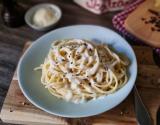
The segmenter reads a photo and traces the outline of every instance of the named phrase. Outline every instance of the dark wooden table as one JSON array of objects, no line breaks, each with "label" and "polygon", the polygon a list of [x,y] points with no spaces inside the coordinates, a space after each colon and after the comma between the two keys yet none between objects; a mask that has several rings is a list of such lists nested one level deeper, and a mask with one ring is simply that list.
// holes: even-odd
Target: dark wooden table
[{"label": "dark wooden table", "polygon": [[[46,33],[47,32],[39,32],[34,30],[30,28],[26,25],[23,26],[15,29],[9,28],[3,25],[2,21],[0,19],[0,110],[2,106],[2,105],[12,78],[14,72],[21,54],[24,43],[28,41],[33,41],[37,39],[39,37]],[[21,3],[25,8],[29,8],[36,4],[44,2],[54,3],[58,5],[62,10],[63,14],[62,18],[60,22],[55,28],[57,28],[70,25],[81,24],[94,24],[99,25],[113,29],[112,22],[112,18],[115,13],[116,15],[116,12],[112,13],[108,13],[101,15],[96,15],[83,9],[74,3],[70,0],[30,0],[26,1],[20,0],[19,3]],[[0,125],[5,125],[4,123],[0,123]],[[2,7],[0,3],[0,11]]]}]

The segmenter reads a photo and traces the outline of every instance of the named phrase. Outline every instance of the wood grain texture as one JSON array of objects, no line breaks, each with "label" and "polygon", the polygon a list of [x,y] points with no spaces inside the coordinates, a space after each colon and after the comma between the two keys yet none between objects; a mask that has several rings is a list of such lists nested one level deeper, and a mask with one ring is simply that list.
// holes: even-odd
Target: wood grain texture
[{"label": "wood grain texture", "polygon": [[150,45],[155,47],[160,48],[160,32],[154,31],[151,30],[151,29],[153,26],[153,24],[148,23],[147,25],[143,20],[142,22],[142,18],[149,19],[151,18],[149,17],[153,17],[153,13],[152,15],[148,10],[149,9],[153,9],[154,7],[154,0],[147,0],[139,6],[138,5],[137,9],[130,14],[125,21],[125,27],[127,30],[128,31],[132,34],[146,43]]},{"label": "wood grain texture", "polygon": [[[14,70],[15,72],[16,65],[20,56],[21,50],[22,52],[21,47],[6,43],[0,42],[0,110],[2,106],[7,92],[9,86],[13,76]],[[0,120],[0,125],[8,125],[4,123],[1,123],[2,121]]]},{"label": "wood grain texture", "polygon": [[[5,122],[7,122],[19,124],[42,125],[118,125],[136,125],[135,112],[134,114],[133,99],[132,94],[129,95],[125,101],[124,101],[118,106],[109,111],[99,115],[91,117],[79,119],[69,119],[51,115],[39,109],[34,106],[29,102],[26,99],[19,88],[17,79],[15,74],[14,80],[12,80],[10,87],[1,112],[1,119]],[[147,107],[153,119],[155,125],[156,117],[156,112],[158,108],[160,105],[160,76],[159,78],[160,71],[154,63],[151,54],[152,50],[148,47],[139,46],[135,46],[133,47],[136,53],[138,60],[139,67],[138,78],[136,83],[139,91],[144,103]]]},{"label": "wood grain texture", "polygon": [[[1,43],[0,41],[0,86],[2,89],[6,89],[7,91],[10,82],[11,80],[12,75],[13,77],[13,73],[15,69],[17,63],[20,56],[21,50],[22,52],[21,48],[16,46],[5,43]],[[11,78],[10,79],[6,79],[5,77],[7,76]]]}]

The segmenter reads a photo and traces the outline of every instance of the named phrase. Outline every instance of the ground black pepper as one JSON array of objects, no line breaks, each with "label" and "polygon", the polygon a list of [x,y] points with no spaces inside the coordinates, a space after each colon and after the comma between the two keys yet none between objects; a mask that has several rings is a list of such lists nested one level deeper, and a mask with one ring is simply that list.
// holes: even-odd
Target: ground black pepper
[{"label": "ground black pepper", "polygon": [[14,109],[10,108],[10,112],[13,112],[13,110]]},{"label": "ground black pepper", "polygon": [[153,10],[149,9],[148,11],[151,13],[156,16],[160,16],[160,13],[157,12]]},{"label": "ground black pepper", "polygon": [[152,29],[150,30],[155,31],[155,28],[153,27],[150,28]]},{"label": "ground black pepper", "polygon": [[142,17],[141,20],[143,21],[147,20],[146,19]]},{"label": "ground black pepper", "polygon": [[155,31],[160,32],[160,13],[157,12],[153,10],[149,9],[148,11],[153,15],[151,16],[147,19],[143,17],[142,16],[141,20],[144,21],[145,24],[152,24],[151,31]]},{"label": "ground black pepper", "polygon": [[160,29],[157,29],[158,32],[160,32]]},{"label": "ground black pepper", "polygon": [[145,20],[145,24],[148,24],[150,22],[146,21]]}]

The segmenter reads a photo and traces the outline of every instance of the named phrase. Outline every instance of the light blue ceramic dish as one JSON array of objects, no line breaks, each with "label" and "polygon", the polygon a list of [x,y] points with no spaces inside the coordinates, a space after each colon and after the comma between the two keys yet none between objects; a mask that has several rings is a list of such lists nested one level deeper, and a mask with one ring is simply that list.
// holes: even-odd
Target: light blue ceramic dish
[{"label": "light blue ceramic dish", "polygon": [[[25,52],[20,61],[18,67],[18,77],[19,85],[23,93],[28,100],[33,104],[39,108],[51,114],[57,115],[59,116],[76,118],[77,117],[84,117],[96,115],[100,113],[104,112],[113,108],[123,101],[128,95],[131,91],[135,83],[136,78],[137,74],[137,63],[135,55],[133,50],[129,44],[122,37],[116,33],[106,28],[98,26],[88,25],[77,25],[73,26],[70,26],[58,29],[50,32],[36,40],[29,49]],[[76,104],[59,99],[50,94],[47,89],[46,90],[40,81],[41,73],[40,71],[33,71],[33,69],[43,63],[45,57],[48,53],[51,44],[54,40],[61,39],[65,39],[68,38],[75,38],[86,39],[95,41],[99,42],[101,41],[108,44],[116,50],[117,52],[122,53],[128,57],[130,61],[130,65],[128,69],[128,73],[129,79],[126,85],[120,89],[116,92],[107,96],[102,99],[93,100],[86,103],[80,104]]]}]

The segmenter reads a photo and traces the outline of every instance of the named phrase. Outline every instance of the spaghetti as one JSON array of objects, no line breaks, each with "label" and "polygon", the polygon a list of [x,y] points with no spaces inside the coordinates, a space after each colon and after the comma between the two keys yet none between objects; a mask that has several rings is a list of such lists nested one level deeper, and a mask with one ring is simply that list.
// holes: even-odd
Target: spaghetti
[{"label": "spaghetti", "polygon": [[115,53],[109,49],[107,45],[103,44],[96,44],[92,42],[86,40],[76,39],[71,39],[67,40],[59,40],[52,43],[48,56],[45,59],[44,63],[40,65],[41,66],[34,69],[36,70],[41,69],[42,71],[41,81],[44,86],[48,89],[50,93],[59,98],[65,99],[65,100],[74,102],[75,103],[79,103],[107,95],[113,93],[123,86],[128,80],[127,74],[127,70],[128,62],[121,58]]}]

